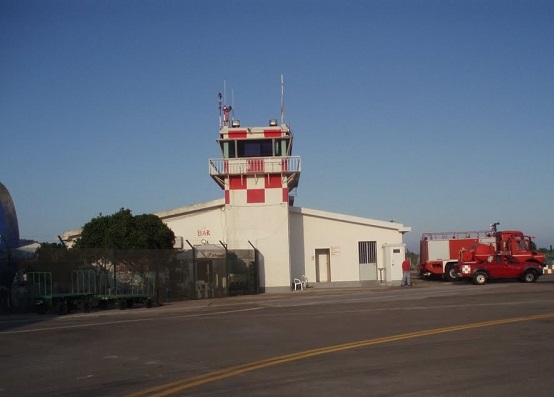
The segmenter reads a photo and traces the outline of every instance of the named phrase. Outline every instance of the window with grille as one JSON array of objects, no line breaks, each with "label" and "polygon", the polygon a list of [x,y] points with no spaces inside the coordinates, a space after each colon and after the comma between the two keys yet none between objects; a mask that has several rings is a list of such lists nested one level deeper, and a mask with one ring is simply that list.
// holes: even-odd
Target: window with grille
[{"label": "window with grille", "polygon": [[377,258],[376,241],[358,241],[359,261],[360,264],[367,263],[377,263]]}]

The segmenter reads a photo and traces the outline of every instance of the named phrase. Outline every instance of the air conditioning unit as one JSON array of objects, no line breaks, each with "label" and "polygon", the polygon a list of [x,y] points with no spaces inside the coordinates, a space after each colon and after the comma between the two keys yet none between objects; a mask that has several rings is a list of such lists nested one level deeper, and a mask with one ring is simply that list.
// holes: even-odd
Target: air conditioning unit
[{"label": "air conditioning unit", "polygon": [[175,249],[183,249],[183,237],[181,236],[175,236],[175,241],[173,247]]}]

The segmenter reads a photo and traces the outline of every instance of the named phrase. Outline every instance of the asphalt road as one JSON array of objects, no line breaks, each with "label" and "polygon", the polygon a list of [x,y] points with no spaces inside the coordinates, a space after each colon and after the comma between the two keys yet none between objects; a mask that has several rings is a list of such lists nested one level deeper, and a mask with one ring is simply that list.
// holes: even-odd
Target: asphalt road
[{"label": "asphalt road", "polygon": [[550,375],[554,362],[554,276],[545,276],[536,283],[503,282],[477,286],[464,283],[418,282],[414,287],[392,287],[369,289],[311,290],[275,295],[246,296],[214,300],[173,303],[152,309],[111,310],[63,316],[13,315],[0,317],[0,396],[248,396],[505,396],[552,396],[554,388],[554,378]]}]

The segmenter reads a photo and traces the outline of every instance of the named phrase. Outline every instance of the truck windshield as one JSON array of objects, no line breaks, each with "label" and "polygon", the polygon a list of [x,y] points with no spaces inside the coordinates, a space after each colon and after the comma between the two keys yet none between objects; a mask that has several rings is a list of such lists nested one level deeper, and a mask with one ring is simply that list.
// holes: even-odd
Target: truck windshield
[{"label": "truck windshield", "polygon": [[529,241],[524,239],[517,239],[516,242],[516,249],[519,251],[529,251]]}]

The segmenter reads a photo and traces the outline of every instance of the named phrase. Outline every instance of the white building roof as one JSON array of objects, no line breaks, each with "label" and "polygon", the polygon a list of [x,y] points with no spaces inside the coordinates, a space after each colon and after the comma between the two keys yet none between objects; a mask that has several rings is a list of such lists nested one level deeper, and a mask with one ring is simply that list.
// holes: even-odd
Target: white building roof
[{"label": "white building roof", "polygon": [[224,206],[225,202],[224,198],[220,198],[215,200],[189,205],[168,210],[157,212],[153,214],[164,220],[170,218],[174,218],[186,215],[189,215],[196,212],[200,212],[211,209]]},{"label": "white building roof", "polygon": [[327,219],[352,223],[386,229],[396,230],[402,233],[406,233],[411,231],[411,227],[408,227],[396,222],[390,221],[391,222],[377,220],[368,218],[359,217],[337,213],[328,212],[300,207],[290,207],[290,212],[293,213]]},{"label": "white building roof", "polygon": [[[300,207],[291,206],[289,209],[290,213],[344,222],[356,224],[391,230],[396,230],[401,233],[406,233],[411,231],[411,227],[405,226],[399,223],[391,221],[383,221],[343,214],[324,211]],[[156,216],[165,221],[202,212],[216,208],[222,207],[226,204],[224,198],[214,200],[175,208],[154,213]],[[63,241],[71,241],[80,236],[82,229],[78,229],[68,230],[63,233]]]}]

